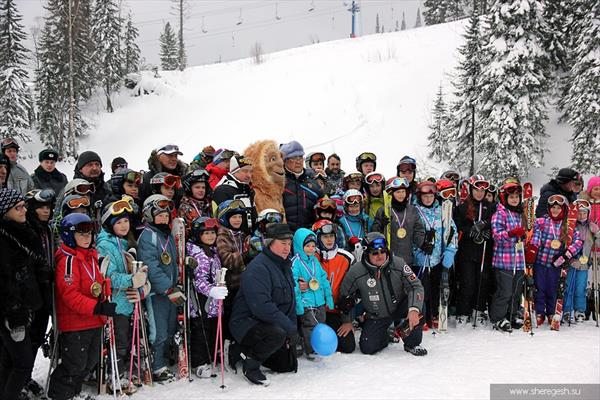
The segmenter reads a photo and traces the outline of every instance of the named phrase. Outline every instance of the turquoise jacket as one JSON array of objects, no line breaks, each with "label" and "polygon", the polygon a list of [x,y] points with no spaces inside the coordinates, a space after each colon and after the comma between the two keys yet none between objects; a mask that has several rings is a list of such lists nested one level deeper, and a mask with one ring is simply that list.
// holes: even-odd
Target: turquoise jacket
[{"label": "turquoise jacket", "polygon": [[112,301],[117,304],[116,311],[119,314],[129,316],[133,313],[134,305],[127,300],[126,295],[126,289],[132,286],[132,275],[127,273],[124,254],[128,249],[127,241],[116,236],[102,229],[98,236],[96,248],[100,257],[110,257],[110,262],[105,276],[111,279]]},{"label": "turquoise jacket", "polygon": [[[295,285],[296,307],[296,314],[300,315],[304,314],[306,308],[314,308],[322,306],[326,304],[330,309],[334,309],[334,304],[330,282],[327,278],[327,274],[316,257],[314,255],[309,257],[303,251],[303,245],[306,238],[311,235],[316,239],[316,234],[305,228],[300,228],[295,233],[293,239],[293,244],[296,254],[292,260],[292,271]],[[300,291],[298,280],[301,278],[308,283],[314,278],[318,281],[319,285],[317,290],[308,289],[304,292]]]}]

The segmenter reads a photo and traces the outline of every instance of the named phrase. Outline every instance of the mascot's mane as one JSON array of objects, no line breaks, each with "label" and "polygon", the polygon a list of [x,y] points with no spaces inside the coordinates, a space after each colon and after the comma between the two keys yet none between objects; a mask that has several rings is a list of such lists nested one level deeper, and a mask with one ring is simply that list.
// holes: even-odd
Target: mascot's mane
[{"label": "mascot's mane", "polygon": [[[256,209],[259,214],[263,209],[272,208],[279,211],[284,215],[284,210],[282,197],[285,185],[285,176],[281,177],[275,176],[275,171],[269,171],[266,165],[267,157],[268,152],[275,152],[281,162],[281,169],[283,172],[283,161],[280,154],[278,144],[272,140],[264,140],[253,143],[242,153],[251,160],[253,164],[252,185],[255,192],[255,201]],[[277,180],[281,181],[281,185],[278,181]]]}]

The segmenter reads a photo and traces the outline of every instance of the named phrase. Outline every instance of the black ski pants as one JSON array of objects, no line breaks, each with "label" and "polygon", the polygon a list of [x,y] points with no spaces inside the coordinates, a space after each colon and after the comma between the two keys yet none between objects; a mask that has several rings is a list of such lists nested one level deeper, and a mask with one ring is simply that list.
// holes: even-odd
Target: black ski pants
[{"label": "black ski pants", "polygon": [[427,323],[431,322],[432,317],[438,317],[438,308],[440,296],[440,289],[441,275],[443,267],[441,263],[430,268],[414,266],[412,268],[419,278],[424,288],[424,302],[426,306],[425,319]]},{"label": "black ski pants", "polygon": [[[344,337],[338,335],[338,342],[337,351],[344,353],[351,353],[355,351],[356,345],[354,332],[351,331]],[[326,324],[330,326],[336,333],[339,328],[343,323],[341,315],[337,313],[327,312],[326,317]]]},{"label": "black ski pants", "polygon": [[475,308],[479,311],[484,311],[487,309],[488,299],[492,291],[493,275],[486,250],[486,259],[483,268],[483,273],[481,273],[481,258],[482,252],[478,254],[477,253],[465,254],[458,257],[458,262],[456,266],[459,277],[456,309],[456,315],[464,315],[471,316],[472,312]]},{"label": "black ski pants", "polygon": [[84,379],[98,363],[99,357],[101,334],[101,327],[87,330],[60,333],[59,338],[59,354],[61,361],[53,372],[50,378],[49,397],[54,400],[66,400],[80,393]]},{"label": "black ski pants", "polygon": [[29,327],[26,328],[25,337],[22,341],[16,342],[12,338],[3,321],[0,325],[0,398],[4,400],[16,400],[19,394],[30,378],[33,369],[35,358],[32,350],[31,333]]},{"label": "black ski pants", "polygon": [[115,341],[117,357],[117,363],[119,375],[123,376],[124,372],[129,370],[130,353],[131,347],[131,332],[130,317],[125,315],[117,314],[113,319],[115,335]]},{"label": "black ski pants", "polygon": [[523,287],[523,283],[524,275],[523,270],[516,270],[513,276],[513,270],[494,269],[496,284],[496,288],[490,308],[490,319],[493,324],[505,318],[512,322],[516,318],[518,314]]},{"label": "black ski pants", "polygon": [[191,351],[191,364],[192,368],[211,363],[213,360],[216,338],[216,334],[218,321],[218,317],[209,318],[203,313],[201,317],[195,317],[190,319],[191,329],[190,345]]},{"label": "black ski pants", "polygon": [[286,339],[286,334],[285,330],[278,326],[262,322],[259,322],[247,332],[241,342],[241,350],[243,354],[262,363],[283,346]]}]

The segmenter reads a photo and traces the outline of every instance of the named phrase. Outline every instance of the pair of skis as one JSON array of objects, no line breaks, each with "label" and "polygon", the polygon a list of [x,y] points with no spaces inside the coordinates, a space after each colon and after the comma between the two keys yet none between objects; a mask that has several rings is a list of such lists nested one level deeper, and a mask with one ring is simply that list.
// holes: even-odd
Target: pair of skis
[{"label": "pair of skis", "polygon": [[[447,332],[448,326],[448,306],[450,294],[449,279],[448,269],[442,267],[440,286],[440,300],[438,308],[438,324],[437,331],[443,333]],[[452,200],[448,199],[442,202],[442,223],[444,247],[451,243],[453,241],[454,233],[452,228],[453,212],[453,204]]]},{"label": "pair of skis", "polygon": [[[524,272],[523,291],[524,302],[523,303],[523,323],[522,330],[533,335],[533,328],[532,319],[534,312],[534,302],[535,288],[533,276],[533,265],[526,263]],[[535,218],[535,211],[534,207],[535,199],[533,195],[533,188],[531,183],[528,182],[523,184],[523,226],[527,232],[525,243],[521,242],[520,248],[522,252],[522,256],[525,263],[525,244],[531,239]]]}]

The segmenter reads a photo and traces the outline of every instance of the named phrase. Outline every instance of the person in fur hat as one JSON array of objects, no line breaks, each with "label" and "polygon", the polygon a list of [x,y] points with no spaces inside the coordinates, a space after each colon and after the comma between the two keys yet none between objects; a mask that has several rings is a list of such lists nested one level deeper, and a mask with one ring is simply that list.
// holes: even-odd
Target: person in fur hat
[{"label": "person in fur hat", "polygon": [[[187,165],[177,157],[183,154],[177,145],[171,144],[167,144],[152,151],[148,160],[149,171],[144,174],[141,188],[141,198],[145,199],[152,194],[152,188],[150,184],[150,181],[153,176],[161,172],[169,173],[176,176],[183,177],[187,170]],[[182,187],[176,190],[173,200],[177,205],[184,193]]]}]

